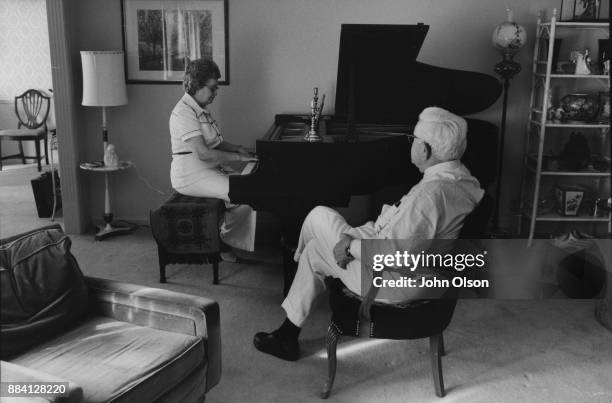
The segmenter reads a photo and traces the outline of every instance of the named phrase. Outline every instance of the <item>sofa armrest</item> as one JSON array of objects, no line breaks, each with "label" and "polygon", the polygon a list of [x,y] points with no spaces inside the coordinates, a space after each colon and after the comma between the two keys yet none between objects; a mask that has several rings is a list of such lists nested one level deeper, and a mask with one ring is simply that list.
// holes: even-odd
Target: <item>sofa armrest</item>
[{"label": "sofa armrest", "polygon": [[[75,383],[43,372],[16,364],[4,361],[0,361],[0,378],[2,383],[12,382],[13,383],[30,383],[34,382],[43,384],[53,382],[68,383],[67,392],[61,395],[49,396],[46,395],[44,399],[40,397],[19,397],[19,402],[38,402],[43,401],[53,403],[78,403],[83,401],[83,392],[81,387]],[[2,397],[10,397],[3,394]]]},{"label": "sofa armrest", "polygon": [[218,303],[207,298],[155,288],[103,279],[92,277],[85,277],[89,290],[91,306],[95,313],[113,318],[119,321],[128,322],[161,330],[182,333],[203,338],[205,342],[207,365],[206,389],[208,390],[219,382],[221,374],[221,354],[220,313]]}]

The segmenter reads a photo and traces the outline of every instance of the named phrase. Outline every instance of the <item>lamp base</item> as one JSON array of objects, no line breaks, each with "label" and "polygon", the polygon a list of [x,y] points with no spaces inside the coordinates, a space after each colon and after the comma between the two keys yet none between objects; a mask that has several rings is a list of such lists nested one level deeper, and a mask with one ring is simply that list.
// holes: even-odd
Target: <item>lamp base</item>
[{"label": "lamp base", "polygon": [[502,77],[502,79],[507,80],[511,79],[517,74],[521,71],[521,65],[518,63],[513,61],[513,55],[505,54],[503,60],[495,65],[494,69],[495,73],[496,73]]},{"label": "lamp base", "polygon": [[99,231],[96,233],[95,238],[96,241],[103,240],[113,236],[122,235],[128,234],[132,232],[136,229],[136,226],[126,225],[116,225],[114,226],[109,223],[99,226]]}]

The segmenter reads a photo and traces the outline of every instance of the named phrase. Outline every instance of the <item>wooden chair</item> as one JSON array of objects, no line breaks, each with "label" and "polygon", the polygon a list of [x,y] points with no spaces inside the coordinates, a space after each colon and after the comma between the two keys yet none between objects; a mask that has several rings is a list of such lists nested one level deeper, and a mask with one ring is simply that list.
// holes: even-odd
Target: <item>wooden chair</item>
[{"label": "wooden chair", "polygon": [[[457,301],[457,293],[455,289],[451,289],[439,299],[413,301],[404,303],[388,304],[374,301],[378,289],[372,286],[364,298],[348,290],[340,280],[334,278],[329,285],[329,298],[332,315],[326,339],[328,362],[328,377],[321,394],[322,399],[329,397],[334,382],[336,369],[336,347],[341,336],[345,336],[402,340],[409,339],[430,338],[430,355],[436,396],[441,397],[445,395],[441,362],[441,357],[445,354],[443,332],[451,321]],[[464,239],[478,239],[482,237],[493,208],[493,199],[486,194],[475,210],[466,217],[460,236]]]},{"label": "wooden chair", "polygon": [[[48,135],[47,120],[50,108],[50,98],[39,91],[31,89],[14,98],[15,113],[18,119],[18,124],[17,129],[12,129],[0,130],[0,171],[2,168],[2,160],[16,158],[20,158],[24,165],[27,159],[33,159],[37,161],[38,172],[41,172],[41,159],[40,140],[44,141],[45,156],[44,156],[46,164],[49,165],[47,143]],[[17,154],[1,157],[1,145],[4,140],[18,141],[19,153]],[[35,144],[36,156],[28,156],[24,155],[23,146],[22,141],[34,141]]]}]

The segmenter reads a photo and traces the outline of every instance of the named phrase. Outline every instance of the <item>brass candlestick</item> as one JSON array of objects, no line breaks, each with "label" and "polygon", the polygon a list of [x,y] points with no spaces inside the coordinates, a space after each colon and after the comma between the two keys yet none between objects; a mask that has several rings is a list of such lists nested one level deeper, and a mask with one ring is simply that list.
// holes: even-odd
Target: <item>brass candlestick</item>
[{"label": "brass candlestick", "polygon": [[321,113],[324,103],[325,95],[323,95],[321,105],[318,105],[318,88],[314,86],[313,93],[313,98],[310,105],[311,109],[311,124],[310,129],[308,133],[304,138],[305,141],[312,142],[319,142],[323,140],[321,136],[318,133],[318,124]]}]

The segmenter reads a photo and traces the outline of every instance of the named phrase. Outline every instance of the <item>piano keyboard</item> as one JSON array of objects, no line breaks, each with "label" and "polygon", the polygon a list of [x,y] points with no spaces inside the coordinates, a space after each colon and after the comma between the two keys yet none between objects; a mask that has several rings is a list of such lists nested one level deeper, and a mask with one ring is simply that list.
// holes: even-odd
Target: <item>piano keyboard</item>
[{"label": "piano keyboard", "polygon": [[247,175],[252,173],[255,169],[257,165],[257,163],[256,161],[252,161],[247,163],[240,174],[241,175]]}]

